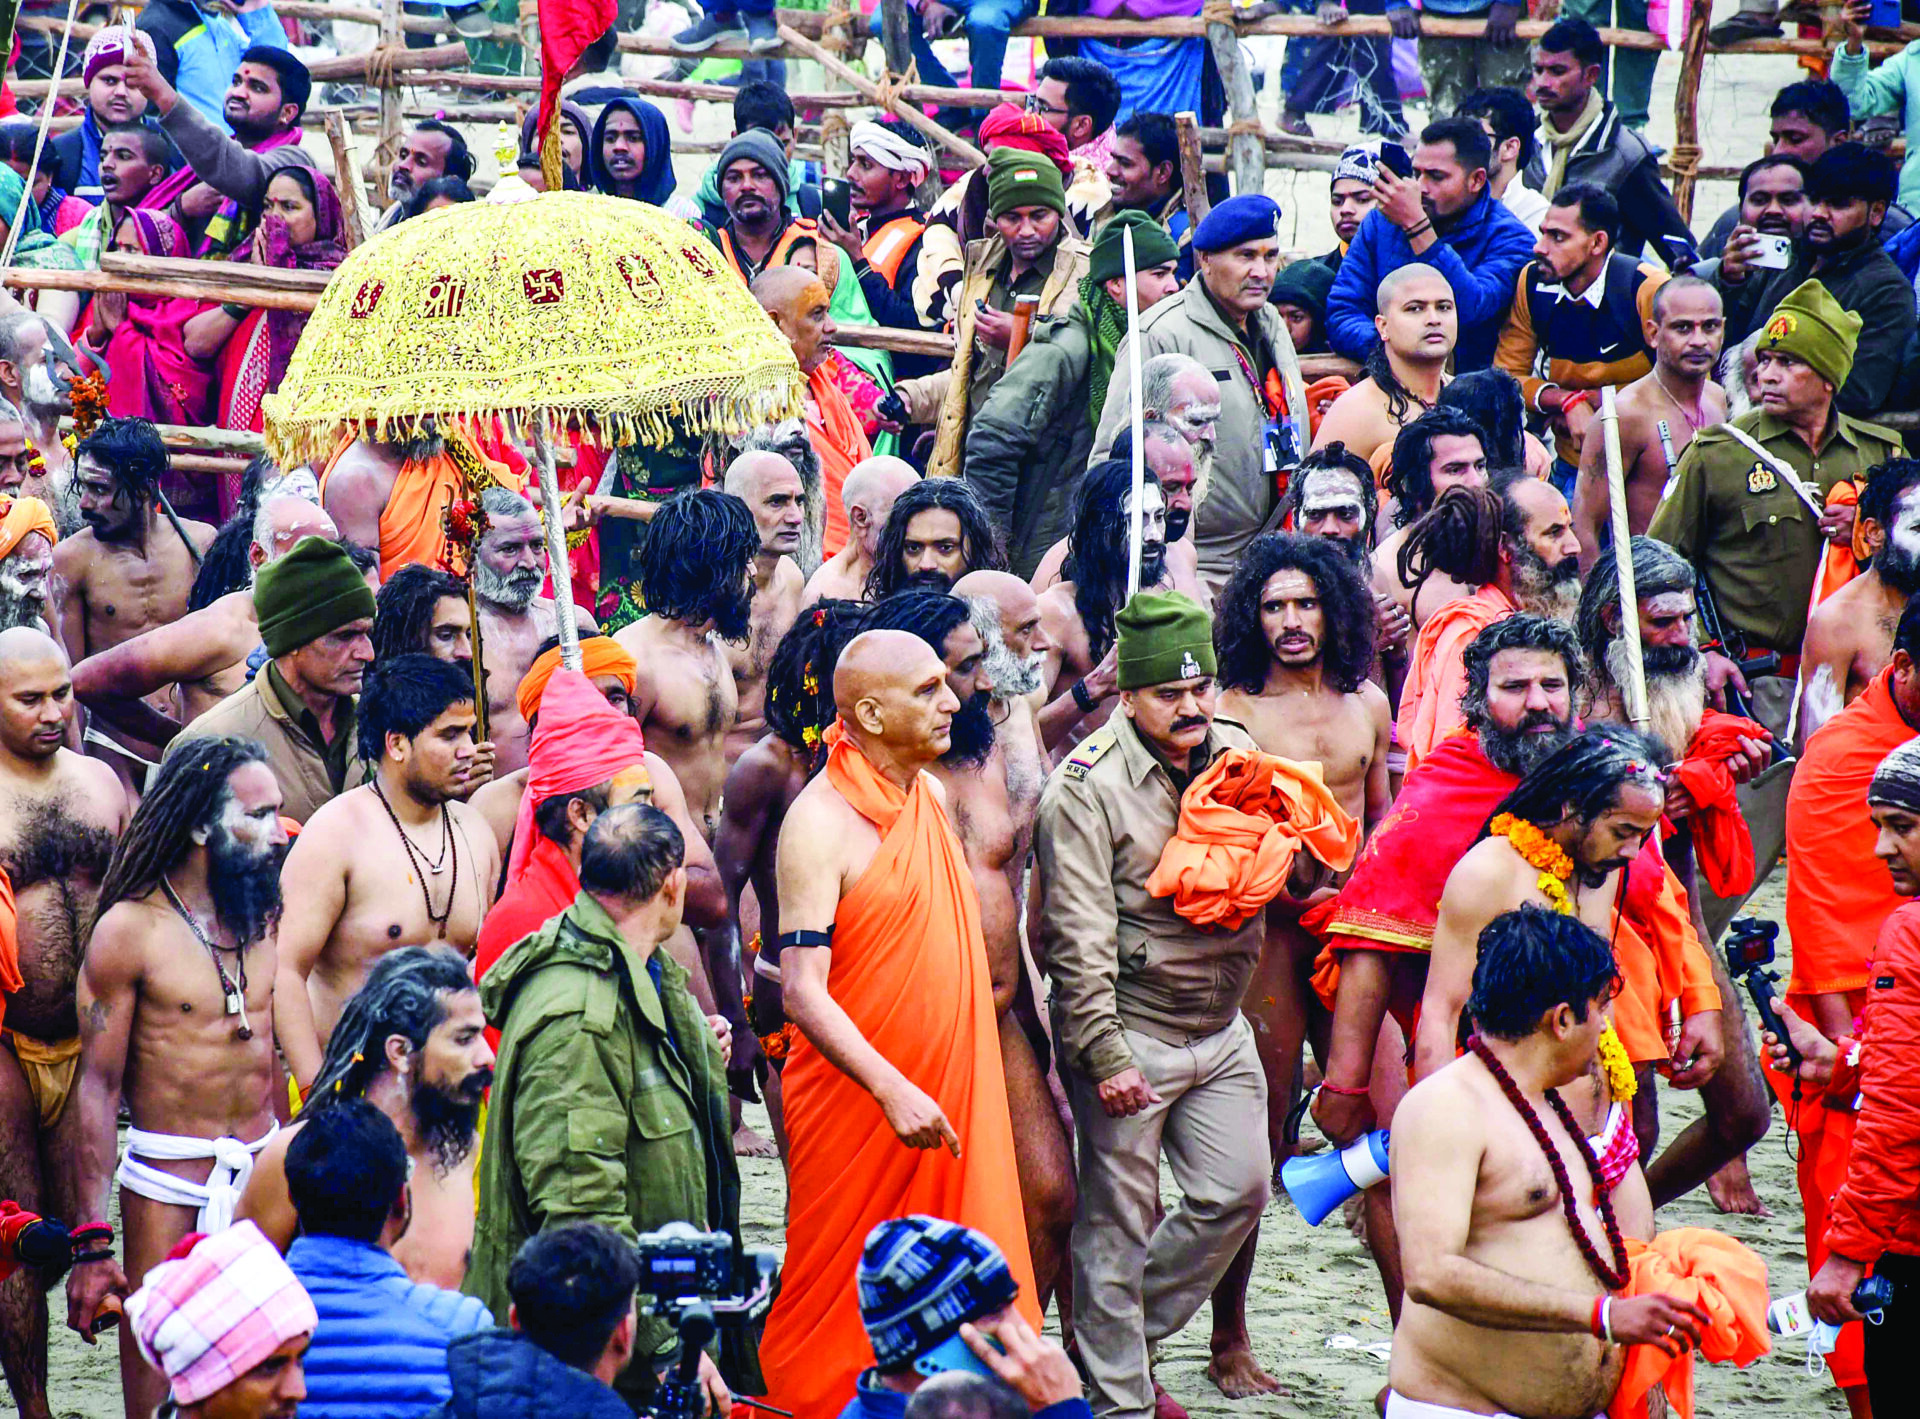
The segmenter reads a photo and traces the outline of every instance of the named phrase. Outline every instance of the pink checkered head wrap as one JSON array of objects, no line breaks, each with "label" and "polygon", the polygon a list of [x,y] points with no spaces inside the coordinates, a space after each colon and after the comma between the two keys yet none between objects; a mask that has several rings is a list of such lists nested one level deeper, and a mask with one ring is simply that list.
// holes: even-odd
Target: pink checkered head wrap
[{"label": "pink checkered head wrap", "polygon": [[189,1405],[230,1386],[291,1340],[315,1331],[318,1316],[310,1298],[277,1250],[252,1221],[244,1221],[200,1240],[183,1255],[159,1264],[147,1273],[145,1284],[126,1301],[125,1310],[141,1355],[168,1375],[175,1404]]}]

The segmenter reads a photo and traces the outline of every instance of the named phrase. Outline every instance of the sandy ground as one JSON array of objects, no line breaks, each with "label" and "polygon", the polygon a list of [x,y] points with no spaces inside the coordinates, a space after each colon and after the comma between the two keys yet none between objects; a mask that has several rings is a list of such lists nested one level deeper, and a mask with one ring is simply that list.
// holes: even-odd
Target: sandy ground
[{"label": "sandy ground", "polygon": [[[1248,1307],[1257,1356],[1284,1387],[1278,1395],[1239,1402],[1226,1401],[1206,1379],[1208,1326],[1206,1311],[1163,1346],[1158,1374],[1163,1384],[1198,1418],[1283,1416],[1287,1419],[1365,1419],[1386,1376],[1385,1348],[1392,1331],[1375,1272],[1364,1249],[1335,1218],[1311,1230],[1283,1196],[1268,1207]],[[1756,1250],[1767,1260],[1774,1296],[1802,1289],[1806,1280],[1794,1178],[1777,1112],[1774,1131],[1749,1155],[1756,1187],[1775,1215],[1765,1218],[1719,1216],[1702,1191],[1661,1213],[1661,1227],[1708,1226],[1731,1234]],[[1742,1371],[1703,1365],[1698,1372],[1698,1412],[1705,1416],[1756,1413],[1785,1416],[1842,1415],[1845,1407],[1828,1381],[1807,1375],[1801,1343],[1788,1340],[1771,1356]],[[111,1341],[91,1351],[64,1328],[64,1294],[52,1321],[51,1388],[55,1413],[63,1419],[117,1419],[120,1413],[118,1372]],[[742,1159],[744,1216],[750,1245],[782,1246],[783,1176],[776,1162]],[[1664,1093],[1663,1137],[1671,1138],[1695,1116],[1699,1106],[1694,1095]],[[1757,914],[1780,920],[1784,873],[1777,873],[1753,905]],[[0,1419],[16,1419],[17,1411],[4,1403]],[[765,1131],[764,1117],[756,1107],[748,1113]]]},{"label": "sandy ground", "polygon": [[[1371,1415],[1371,1399],[1385,1381],[1386,1363],[1364,1347],[1386,1345],[1391,1329],[1374,1270],[1362,1246],[1334,1221],[1310,1230],[1283,1197],[1269,1207],[1249,1306],[1256,1353],[1284,1387],[1277,1396],[1231,1403],[1206,1380],[1207,1320],[1205,1313],[1162,1348],[1161,1381],[1195,1416],[1298,1416],[1305,1419]],[[1712,1226],[1736,1236],[1767,1258],[1775,1296],[1803,1288],[1806,1278],[1793,1173],[1776,1110],[1775,1131],[1749,1155],[1756,1186],[1775,1215],[1769,1218],[1720,1218],[1702,1192],[1664,1211],[1662,1226]],[[1765,138],[1767,105],[1777,88],[1800,75],[1787,58],[1709,59],[1701,90],[1702,145],[1715,163],[1741,163],[1758,155]],[[1828,1381],[1807,1376],[1801,1344],[1788,1341],[1777,1353],[1742,1372],[1702,1366],[1696,1395],[1701,1415],[1761,1412],[1786,1416],[1843,1415],[1845,1407]],[[53,1408],[62,1419],[112,1419],[120,1414],[118,1373],[112,1343],[90,1349],[64,1328],[64,1298],[60,1295],[50,1359]],[[1327,174],[1273,172],[1267,187],[1285,209],[1284,244],[1317,252],[1333,245],[1325,210]],[[752,1243],[779,1246],[784,1191],[778,1164],[744,1160],[744,1213]],[[1672,97],[1679,66],[1670,55],[1661,65],[1654,93],[1650,137],[1659,144],[1672,143]],[[1731,184],[1705,184],[1696,203],[1696,230],[1703,233],[1733,196]],[[1663,1102],[1663,1136],[1671,1138],[1696,1114],[1694,1096],[1668,1093]],[[1353,111],[1312,120],[1323,137],[1357,132]],[[1759,913],[1780,920],[1782,875],[1778,873],[1754,904]],[[706,106],[694,130],[701,136],[725,136],[724,111]],[[697,185],[707,157],[677,159],[682,187]],[[492,133],[476,130],[470,140],[491,177]],[[1270,119],[1278,99],[1271,76],[1261,106]],[[17,1412],[0,1392],[0,1419],[16,1419]],[[1009,56],[1009,75],[1022,58],[1018,44]],[[1276,74],[1280,55],[1272,53],[1268,68]]]}]

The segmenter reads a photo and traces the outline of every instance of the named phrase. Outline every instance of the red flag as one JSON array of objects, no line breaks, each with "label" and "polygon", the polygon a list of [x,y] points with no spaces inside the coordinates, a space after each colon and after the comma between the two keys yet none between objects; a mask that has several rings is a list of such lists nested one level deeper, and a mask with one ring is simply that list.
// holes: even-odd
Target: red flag
[{"label": "red flag", "polygon": [[542,83],[537,128],[543,150],[559,110],[559,95],[564,77],[588,46],[614,26],[617,17],[616,0],[538,0],[538,20],[540,31]]}]

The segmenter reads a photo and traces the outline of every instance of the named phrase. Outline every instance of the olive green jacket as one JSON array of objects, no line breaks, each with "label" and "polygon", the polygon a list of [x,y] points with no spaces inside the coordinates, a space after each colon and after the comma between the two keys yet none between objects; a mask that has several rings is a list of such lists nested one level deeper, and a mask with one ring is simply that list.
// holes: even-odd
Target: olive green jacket
[{"label": "olive green jacket", "polygon": [[[663,950],[657,952],[661,989],[604,908],[584,891],[568,909],[510,948],[480,982],[483,1010],[501,1035],[480,1160],[478,1215],[464,1289],[504,1317],[508,1312],[507,1269],[523,1242],[545,1227],[573,1221],[599,1221],[629,1240],[672,1220],[738,1234],[739,1179],[732,1149],[724,1066],[715,1038],[687,985],[688,973]],[[630,1396],[651,1386],[638,1364],[670,1353],[675,1337],[667,1321],[642,1315],[633,1366],[617,1387]],[[723,1345],[722,1366],[732,1384],[759,1378],[751,1342],[739,1353],[735,1344]]]}]

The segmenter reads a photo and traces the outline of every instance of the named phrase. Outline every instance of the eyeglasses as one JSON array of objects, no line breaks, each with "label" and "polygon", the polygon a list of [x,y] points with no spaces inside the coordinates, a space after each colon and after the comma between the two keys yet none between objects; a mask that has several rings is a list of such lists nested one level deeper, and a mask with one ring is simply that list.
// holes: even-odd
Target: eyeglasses
[{"label": "eyeglasses", "polygon": [[1023,101],[1024,111],[1031,114],[1068,115],[1072,111],[1068,107],[1051,105],[1037,91],[1026,94]]}]

